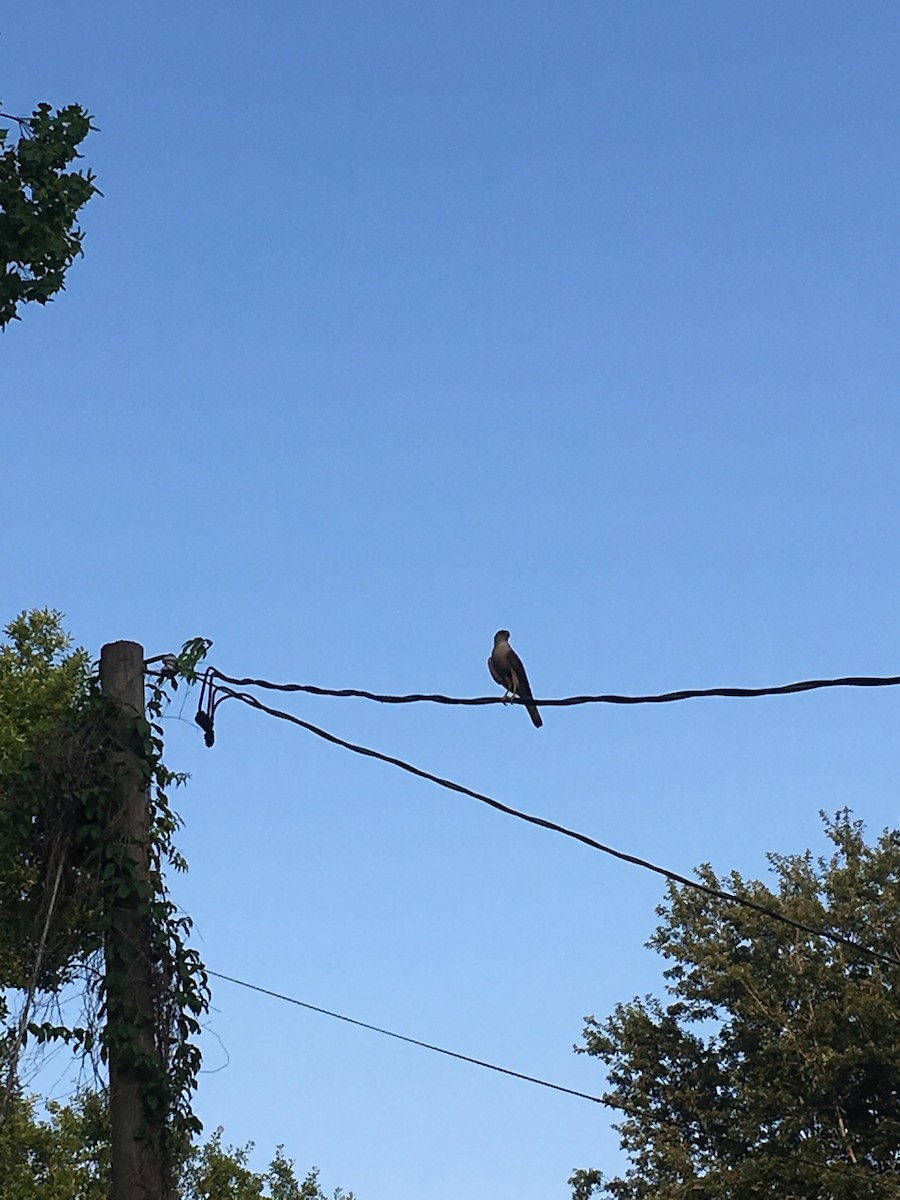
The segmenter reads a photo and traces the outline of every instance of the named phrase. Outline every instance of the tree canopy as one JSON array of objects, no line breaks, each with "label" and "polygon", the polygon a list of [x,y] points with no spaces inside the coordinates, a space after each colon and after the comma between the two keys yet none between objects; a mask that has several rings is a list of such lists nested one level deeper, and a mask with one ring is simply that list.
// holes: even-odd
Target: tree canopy
[{"label": "tree canopy", "polygon": [[[107,1200],[110,1168],[109,1115],[103,1091],[84,1090],[68,1104],[48,1100],[41,1115],[35,1097],[13,1097],[0,1121],[0,1200]],[[293,1161],[278,1147],[267,1169],[256,1172],[248,1165],[252,1144],[241,1147],[224,1145],[221,1126],[205,1142],[194,1145],[182,1170],[179,1193],[181,1200],[354,1200],[354,1195],[337,1188],[329,1198],[319,1184],[318,1171],[314,1168],[298,1180]]]},{"label": "tree canopy", "polygon": [[[80,210],[97,191],[92,172],[66,169],[79,156],[78,148],[92,128],[90,116],[80,105],[70,105],[53,113],[50,104],[41,103],[30,118],[16,118],[0,113],[0,306],[0,329],[18,317],[17,307],[32,300],[44,305],[65,286],[66,272],[81,250],[83,233],[76,223]],[[13,144],[8,141],[12,124],[17,125],[20,136]]]},{"label": "tree canopy", "polygon": [[[694,890],[670,884],[667,902],[658,911],[663,920],[649,944],[672,963],[666,971],[668,1003],[649,996],[620,1004],[606,1021],[588,1017],[580,1050],[607,1063],[611,1088],[604,1099],[625,1117],[618,1128],[631,1164],[623,1177],[607,1179],[597,1170],[579,1171],[572,1178],[576,1200],[595,1194],[622,1200],[742,1200],[762,1196],[848,1200],[900,1198],[900,1012],[896,992],[900,971],[820,938],[803,934],[738,905],[712,902]],[[865,843],[863,826],[845,810],[824,822],[835,851],[828,857],[769,855],[777,887],[743,879],[736,871],[721,882],[707,864],[696,872],[703,882],[748,897],[814,927],[838,932],[883,953],[900,957],[900,831],[886,830],[872,846]]]},{"label": "tree canopy", "polygon": [[[36,955],[46,897],[46,874],[60,826],[59,811],[67,803],[67,792],[80,757],[91,752],[85,745],[82,719],[91,690],[89,657],[84,650],[72,649],[72,640],[62,628],[60,614],[49,610],[36,610],[21,614],[5,628],[8,644],[0,646],[0,914],[0,987],[27,988]],[[75,932],[74,925],[86,925],[69,905],[41,957],[47,982],[58,978],[78,948],[97,941],[95,928]],[[72,900],[78,885],[74,876],[64,881],[64,895]]]}]

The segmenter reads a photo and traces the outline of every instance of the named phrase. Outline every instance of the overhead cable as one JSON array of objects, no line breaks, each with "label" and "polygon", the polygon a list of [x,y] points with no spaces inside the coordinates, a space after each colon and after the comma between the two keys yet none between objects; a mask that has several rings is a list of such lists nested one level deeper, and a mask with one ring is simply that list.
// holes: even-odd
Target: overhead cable
[{"label": "overhead cable", "polygon": [[[744,698],[783,695],[827,688],[846,687],[887,687],[900,685],[900,676],[848,676],[839,678],[807,680],[781,685],[754,688],[724,687],[700,689],[686,689],[658,694],[638,695],[603,694],[574,696],[554,699],[537,699],[533,702],[542,707],[562,707],[600,703],[620,705],[658,704],[690,699],[715,697]],[[388,695],[357,689],[334,689],[295,683],[277,683],[263,679],[230,677],[212,667],[208,673],[225,683],[237,687],[252,687],[283,692],[297,692],[339,698],[360,698],[386,704],[432,703],[461,706],[478,706],[507,703],[525,703],[519,697],[452,697],[440,694]]]},{"label": "overhead cable", "polygon": [[213,970],[207,970],[209,975],[314,1012],[441,1054],[532,1083],[597,1103],[607,1103],[602,1098],[582,1092],[457,1052],[421,1041],[308,1003],[286,995]]},{"label": "overhead cable", "polygon": [[[613,1092],[601,1097],[586,1093],[440,1047],[333,1012],[286,995],[214,970],[207,970],[209,975],[244,988],[347,1023],[438,1053],[519,1079],[612,1108],[638,1120],[646,1120],[647,1114],[645,1110],[629,1104]],[[824,1159],[819,1161],[792,1156],[792,1160],[814,1167],[821,1167],[846,1174],[848,1170],[862,1170],[860,1165],[836,1164]],[[686,1111],[702,1124],[704,1118],[688,1109]]]},{"label": "overhead cable", "polygon": [[[555,1092],[563,1092],[568,1096],[574,1096],[582,1100],[589,1100],[594,1104],[603,1104],[639,1121],[647,1120],[647,1111],[630,1104],[613,1092],[608,1093],[604,1096],[593,1096],[588,1092],[581,1092],[572,1087],[565,1087],[561,1084],[551,1084],[550,1080],[540,1079],[535,1075],[527,1075],[518,1070],[512,1070],[508,1067],[500,1067],[495,1063],[490,1062],[438,1046],[389,1030],[384,1030],[377,1025],[372,1025],[341,1013],[333,1013],[327,1008],[322,1008],[276,991],[230,976],[219,971],[207,971],[210,975],[251,991],[255,991],[264,996],[270,996],[301,1008],[333,1018],[375,1033],[381,1033],[388,1037],[428,1050],[465,1062],[473,1063],[475,1067],[483,1067],[488,1070],[494,1070],[503,1075],[510,1075],[515,1079],[521,1079],[530,1084],[537,1084],[541,1087],[550,1087]],[[798,1162],[810,1166],[822,1166],[828,1170],[846,1170],[850,1164],[829,1163],[826,1158],[818,1162],[811,1159],[792,1157]],[[702,1124],[702,1116],[690,1113],[695,1119]]]}]

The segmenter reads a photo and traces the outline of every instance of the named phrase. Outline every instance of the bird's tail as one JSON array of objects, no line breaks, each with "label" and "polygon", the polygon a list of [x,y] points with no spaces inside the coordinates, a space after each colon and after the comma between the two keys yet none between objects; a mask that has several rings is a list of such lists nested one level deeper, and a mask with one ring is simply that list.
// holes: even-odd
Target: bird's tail
[{"label": "bird's tail", "polygon": [[538,728],[542,727],[543,722],[537,706],[530,697],[525,700],[525,706],[534,725]]}]

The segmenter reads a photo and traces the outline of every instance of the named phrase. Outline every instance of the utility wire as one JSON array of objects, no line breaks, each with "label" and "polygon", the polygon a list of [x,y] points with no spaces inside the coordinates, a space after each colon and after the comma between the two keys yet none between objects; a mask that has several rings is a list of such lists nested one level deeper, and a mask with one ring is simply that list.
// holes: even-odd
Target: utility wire
[{"label": "utility wire", "polygon": [[[286,995],[214,970],[207,970],[209,975],[244,988],[347,1023],[438,1053],[525,1081],[609,1107],[639,1121],[645,1121],[649,1118],[646,1110],[630,1105],[620,1097],[613,1094],[601,1097],[586,1093],[434,1045],[319,1007]],[[793,1160],[814,1167],[837,1171],[845,1175],[852,1169],[845,1164],[838,1165],[827,1160],[816,1161],[794,1157]],[[704,1128],[703,1119],[699,1114],[689,1113]]]},{"label": "utility wire", "polygon": [[435,1052],[488,1069],[597,1103],[607,1103],[602,1098],[573,1089],[437,1046],[316,1006],[286,995],[212,970],[207,970],[209,975],[314,1012]]},{"label": "utility wire", "polygon": [[[777,686],[754,688],[725,687],[702,689],[687,689],[659,694],[639,695],[619,695],[615,694],[585,695],[553,699],[538,699],[533,702],[542,707],[561,707],[599,703],[626,705],[666,703],[689,699],[711,697],[742,698],[789,694],[834,687],[886,687],[900,685],[900,676],[849,676],[831,679],[808,680]],[[300,692],[318,696],[345,698],[360,698],[387,704],[402,704],[426,702],[450,705],[479,706],[510,702],[522,704],[521,698],[483,697],[451,697],[439,694],[385,695],[357,689],[333,689],[294,683],[281,684],[262,679],[229,677],[213,667],[208,673],[225,683],[239,687],[249,686],[284,692]]]},{"label": "utility wire", "polygon": [[558,833],[620,860],[653,872],[673,882],[727,902],[737,904],[805,933],[845,946],[858,955],[864,955],[891,966],[900,967],[900,959],[863,945],[841,934],[809,925],[749,898],[715,888],[630,854],[617,850],[581,833],[544,818],[525,813],[484,794],[416,767],[405,761],[370,748],[349,742],[294,715],[268,706],[249,693],[233,691],[229,688],[219,688],[221,695],[217,704],[224,698],[234,698],[273,717],[290,722],[337,746],[386,763],[439,786],[482,802],[499,811],[532,824]]}]

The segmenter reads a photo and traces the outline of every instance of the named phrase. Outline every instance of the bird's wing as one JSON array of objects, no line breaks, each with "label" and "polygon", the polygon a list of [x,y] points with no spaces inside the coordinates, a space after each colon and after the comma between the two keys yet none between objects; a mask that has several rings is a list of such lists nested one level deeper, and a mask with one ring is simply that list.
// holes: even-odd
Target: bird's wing
[{"label": "bird's wing", "polygon": [[496,683],[507,690],[513,690],[511,687],[511,681],[509,672],[505,668],[505,664],[496,659],[492,653],[487,661],[490,674]]},{"label": "bird's wing", "polygon": [[540,728],[543,723],[537,706],[533,701],[533,694],[523,666],[515,652],[511,650],[511,669],[514,676],[517,680],[516,694],[525,701],[525,706],[535,727]]},{"label": "bird's wing", "polygon": [[510,649],[508,661],[509,672],[512,679],[512,690],[524,699],[533,697],[523,664],[514,650]]}]

